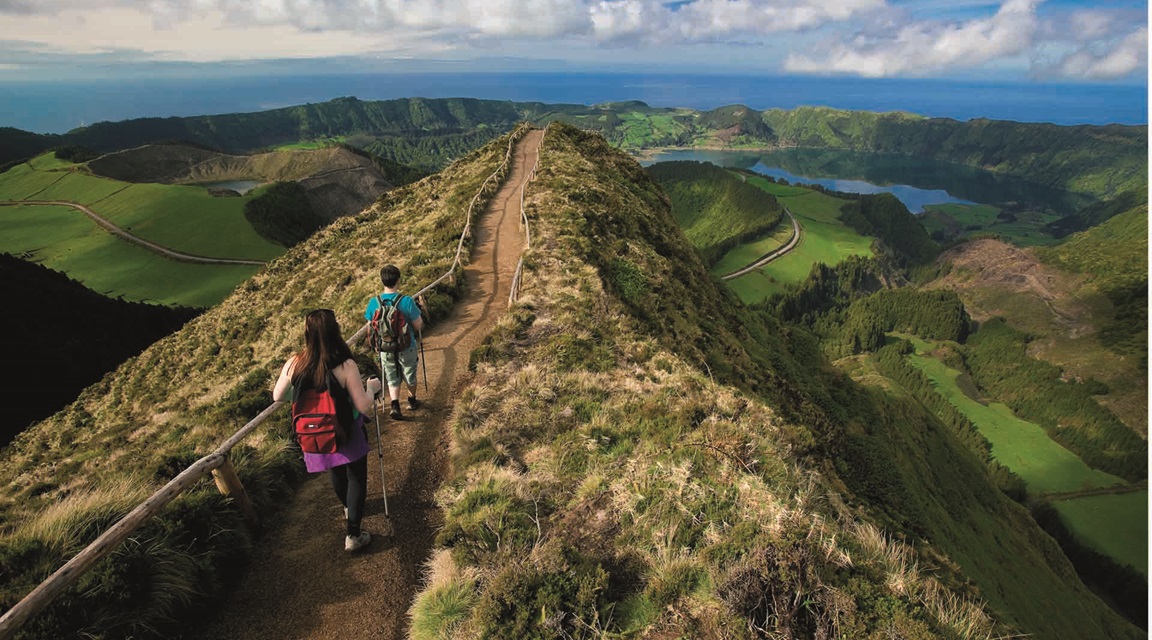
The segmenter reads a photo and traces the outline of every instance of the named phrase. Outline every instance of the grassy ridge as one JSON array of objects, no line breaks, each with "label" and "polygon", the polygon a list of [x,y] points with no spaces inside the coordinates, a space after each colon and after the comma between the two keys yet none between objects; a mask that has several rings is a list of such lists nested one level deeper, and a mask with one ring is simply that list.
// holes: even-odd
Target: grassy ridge
[{"label": "grassy ridge", "polygon": [[[364,301],[378,288],[379,255],[395,255],[413,288],[430,282],[450,268],[469,202],[505,156],[506,140],[477,151],[442,173],[395,192],[362,215],[340,219],[268,265],[224,301],[87,388],[72,405],[22,434],[0,454],[0,609],[11,605],[135,504],[272,403],[269,390],[283,360],[300,346],[303,312],[318,307],[334,308],[347,336],[361,324]],[[252,547],[253,535],[208,478],[165,508],[159,516],[39,616],[27,632],[30,638],[80,637],[171,637],[181,632],[216,599],[222,597]],[[283,505],[304,467],[277,417],[234,449],[231,459],[250,497],[264,514]],[[431,313],[442,313],[457,291],[448,287],[428,296]]]},{"label": "grassy ridge", "polygon": [[[440,492],[446,520],[427,586],[413,607],[413,636],[590,637],[753,637],[750,620],[781,636],[866,637],[883,629],[906,638],[964,635],[953,623],[964,619],[976,635],[1007,631],[980,614],[950,618],[937,606],[948,587],[983,596],[1008,620],[1038,637],[1139,637],[1078,582],[1066,560],[1023,510],[992,487],[981,464],[916,403],[869,392],[830,370],[807,333],[745,308],[709,281],[704,266],[685,238],[674,231],[668,206],[627,160],[578,130],[550,128],[527,202],[539,245],[527,254],[523,296],[475,355],[476,376],[453,416],[455,480]],[[915,542],[915,552],[880,533],[872,517]],[[812,500],[823,492],[836,492],[847,504]]]}]

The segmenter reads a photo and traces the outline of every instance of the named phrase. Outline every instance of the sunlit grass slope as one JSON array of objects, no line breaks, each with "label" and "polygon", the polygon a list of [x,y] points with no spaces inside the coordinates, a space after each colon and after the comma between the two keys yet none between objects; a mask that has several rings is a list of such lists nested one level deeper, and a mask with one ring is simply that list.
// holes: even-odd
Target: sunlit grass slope
[{"label": "sunlit grass slope", "polygon": [[[866,403],[867,393],[827,371],[798,333],[784,338],[769,316],[753,314],[712,281],[693,247],[674,225],[668,202],[637,165],[590,133],[555,126],[546,133],[539,169],[526,198],[535,243],[526,256],[522,296],[474,355],[475,377],[464,390],[452,417],[454,477],[438,494],[446,516],[425,588],[412,607],[414,638],[549,637],[700,638],[809,637],[990,637],[1011,631],[980,610],[979,596],[988,597],[1015,624],[1038,637],[1056,637],[1067,628],[1086,637],[1139,636],[1091,595],[1028,515],[989,484],[982,466],[914,403],[898,404],[904,414],[886,415],[880,403],[865,404],[857,416],[838,415],[835,404],[855,393]],[[917,522],[926,537],[909,536],[909,547],[886,534],[838,476],[839,462],[823,458],[831,441],[883,439],[895,457],[871,459],[877,489],[893,492],[891,516]],[[845,455],[872,454],[860,445]],[[835,379],[839,388],[814,385]]]},{"label": "sunlit grass slope", "polygon": [[[262,269],[219,304],[84,391],[73,405],[24,432],[0,456],[0,610],[10,606],[144,497],[219,444],[271,403],[270,388],[283,360],[301,345],[304,312],[319,307],[334,308],[346,336],[360,327],[364,302],[379,288],[379,266],[392,261],[403,269],[408,287],[421,287],[450,269],[469,203],[506,155],[507,139],[472,153],[433,177],[397,190],[360,215],[340,219]],[[218,599],[245,559],[252,535],[209,478],[200,482],[59,599],[31,625],[28,638],[95,637],[172,637],[182,624],[177,620]],[[257,508],[263,513],[280,505],[304,469],[289,443],[282,415],[269,421],[236,447],[231,459]],[[432,314],[443,313],[455,292],[446,288],[428,297]]]},{"label": "sunlit grass slope", "polygon": [[[135,235],[175,251],[207,257],[269,260],[283,253],[283,248],[259,236],[243,215],[244,205],[261,192],[255,190],[242,197],[214,197],[203,187],[151,184],[137,184],[90,175],[80,166],[56,159],[53,154],[43,154],[0,175],[0,200],[64,201],[87,205],[114,224]],[[0,207],[0,250],[30,259],[66,274],[96,291],[112,297],[174,305],[207,307],[217,303],[258,269],[251,266],[197,264],[168,259],[112,235],[74,208],[38,205]]]}]

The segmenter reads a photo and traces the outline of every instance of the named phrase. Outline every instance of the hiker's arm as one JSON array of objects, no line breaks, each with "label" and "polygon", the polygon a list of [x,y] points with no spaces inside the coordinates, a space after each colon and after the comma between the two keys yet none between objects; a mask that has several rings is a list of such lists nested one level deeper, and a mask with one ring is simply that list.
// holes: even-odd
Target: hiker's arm
[{"label": "hiker's arm", "polygon": [[281,401],[289,399],[291,395],[291,374],[292,366],[295,361],[295,355],[286,361],[279,376],[274,387],[273,394],[273,401]]},{"label": "hiker's arm", "polygon": [[349,359],[344,362],[337,371],[337,377],[347,390],[354,407],[363,415],[373,415],[375,407],[374,399],[366,390],[361,382],[358,368],[354,360]]}]

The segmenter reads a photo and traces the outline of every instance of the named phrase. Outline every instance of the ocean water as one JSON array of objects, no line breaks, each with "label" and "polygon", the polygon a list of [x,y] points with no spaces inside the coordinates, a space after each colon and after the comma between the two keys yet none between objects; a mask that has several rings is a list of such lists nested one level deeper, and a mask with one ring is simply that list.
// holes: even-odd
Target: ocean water
[{"label": "ocean water", "polygon": [[743,104],[758,110],[812,105],[871,111],[906,111],[928,116],[961,119],[985,118],[1062,124],[1148,124],[1148,92],[1145,86],[1090,84],[1008,84],[932,80],[833,78],[793,76],[706,75],[520,72],[516,73],[386,73],[168,79],[88,82],[0,82],[0,125],[42,133],[62,133],[85,124],[142,117],[184,116],[257,111],[353,96],[367,101],[411,97],[455,97],[579,104],[639,100],[658,107],[683,107],[705,110],[732,104]]}]

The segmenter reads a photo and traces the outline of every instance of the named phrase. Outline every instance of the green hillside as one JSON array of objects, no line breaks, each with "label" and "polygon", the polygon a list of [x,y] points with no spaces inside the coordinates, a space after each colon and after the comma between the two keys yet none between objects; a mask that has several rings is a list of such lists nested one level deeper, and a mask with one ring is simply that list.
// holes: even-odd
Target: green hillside
[{"label": "green hillside", "polygon": [[[746,309],[721,289],[715,288],[654,187],[637,178],[628,160],[575,129],[549,130],[535,194],[530,199],[535,227],[556,245],[530,252],[521,303],[478,356],[482,384],[465,390],[455,427],[456,479],[445,493],[446,519],[428,588],[413,607],[415,637],[462,634],[548,635],[549,623],[565,630],[596,628],[630,637],[653,633],[675,637],[744,637],[742,616],[759,616],[772,607],[756,595],[777,593],[808,605],[769,617],[769,631],[800,636],[866,637],[884,628],[899,636],[949,637],[966,633],[946,624],[929,597],[935,580],[988,600],[999,619],[1037,637],[1143,637],[1088,592],[1048,537],[990,482],[982,463],[917,402],[856,386],[832,370],[801,327],[783,327],[774,316]],[[817,551],[815,522],[842,526],[836,545]],[[847,500],[820,507],[805,487],[804,477]],[[967,617],[976,635],[1006,633],[1008,628]],[[885,529],[888,563],[865,541]],[[607,313],[594,313],[584,298],[607,299]],[[827,563],[841,552],[854,559],[850,564]],[[935,568],[924,573],[903,571],[915,563]]]},{"label": "green hillside", "polygon": [[783,216],[783,209],[775,197],[751,184],[745,178],[709,163],[679,161],[654,164],[648,168],[649,175],[665,189],[671,199],[673,216],[688,238],[701,252],[707,264],[713,265],[731,249],[748,241],[770,233],[777,228]]},{"label": "green hillside", "polygon": [[348,98],[252,113],[176,118],[146,118],[113,123],[102,122],[61,135],[38,136],[14,129],[0,129],[0,163],[22,158],[52,147],[78,145],[106,152],[162,141],[185,140],[228,151],[247,151],[306,142],[339,139],[394,161],[428,170],[437,168],[524,121],[540,124],[556,121],[599,132],[615,146],[631,151],[668,147],[758,148],[765,149],[801,147],[845,149],[945,161],[1020,177],[1046,188],[1102,199],[1147,184],[1147,126],[1106,125],[1064,126],[978,119],[962,122],[944,118],[925,118],[914,114],[847,111],[819,107],[758,111],[736,104],[704,112],[678,108],[654,108],[637,101],[592,105],[552,104],[455,98],[447,99],[408,98],[384,101],[364,101]]},{"label": "green hillside", "polygon": [[[521,296],[472,356],[476,377],[460,390],[451,422],[452,476],[438,494],[444,517],[425,589],[412,608],[412,637],[648,637],[720,638],[795,637],[934,637],[1139,638],[1147,635],[1118,616],[1081,583],[1064,555],[1023,509],[1001,493],[976,457],[945,424],[907,394],[855,383],[823,357],[818,333],[774,308],[749,308],[716,282],[675,221],[665,194],[637,163],[593,134],[557,124],[548,129],[525,203],[535,242],[526,255]],[[359,324],[361,306],[377,285],[378,255],[398,256],[409,287],[419,288],[449,268],[468,203],[505,155],[501,138],[420,182],[390,192],[370,210],[335,222],[276,259],[221,303],[85,391],[73,405],[25,433],[0,454],[0,607],[7,606],[134,504],[267,406],[269,380],[299,340],[299,318],[307,308],[332,307],[346,329]],[[223,592],[254,543],[250,534],[209,481],[180,498],[38,618],[30,637],[165,636]],[[245,441],[232,460],[261,514],[281,505],[302,471],[283,430],[267,430]],[[458,292],[441,288],[428,301],[437,317]],[[844,268],[864,280],[858,261]],[[816,286],[811,302],[829,290]]]}]

